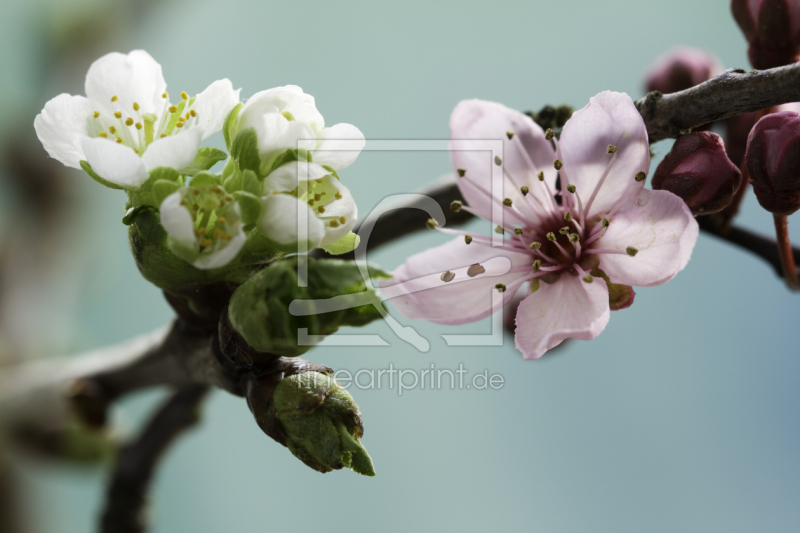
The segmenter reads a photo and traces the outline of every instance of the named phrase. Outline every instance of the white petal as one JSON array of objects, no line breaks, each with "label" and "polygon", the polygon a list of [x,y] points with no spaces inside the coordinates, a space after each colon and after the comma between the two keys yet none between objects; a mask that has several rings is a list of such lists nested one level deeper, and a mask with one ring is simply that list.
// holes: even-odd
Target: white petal
[{"label": "white petal", "polygon": [[202,128],[189,128],[176,134],[155,140],[149,145],[141,158],[148,172],[159,167],[168,167],[178,170],[184,169],[192,163],[198,152],[203,132]]},{"label": "white petal", "polygon": [[647,132],[642,117],[627,94],[605,91],[590,99],[590,103],[571,117],[564,127],[560,141],[560,148],[564,166],[562,173],[566,175],[569,183],[577,186],[577,191],[585,206],[612,158],[607,152],[608,146],[613,145],[617,147],[616,159],[590,210],[592,215],[607,211],[620,197],[635,193],[642,186],[633,179],[638,172],[648,172],[650,157]]},{"label": "white petal", "polygon": [[47,102],[41,113],[37,115],[34,121],[34,128],[44,148],[51,157],[70,167],[80,168],[79,161],[85,159],[82,150],[75,146],[74,141],[77,136],[90,136],[88,124],[93,111],[90,101],[86,97],[62,94]]},{"label": "white petal", "polygon": [[[412,319],[423,319],[442,324],[462,324],[477,321],[499,310],[492,307],[496,283],[510,284],[524,276],[525,272],[499,274],[515,266],[532,264],[531,255],[508,252],[501,249],[473,244],[467,245],[462,238],[457,238],[442,245],[411,256],[393,272],[393,278],[381,282],[382,292],[403,316]],[[473,264],[482,264],[487,271],[470,278],[465,270]],[[455,279],[445,283],[440,277],[445,271],[457,272]],[[502,300],[505,305],[512,300],[516,290],[506,290]]]},{"label": "white petal", "polygon": [[197,248],[197,241],[194,230],[194,224],[188,209],[181,204],[182,198],[181,193],[178,191],[165,198],[160,207],[160,221],[162,226],[171,238],[184,247],[191,250]]},{"label": "white petal", "polygon": [[281,194],[271,195],[264,200],[264,214],[261,221],[261,228],[265,235],[272,240],[281,244],[290,244],[298,242],[299,238],[298,221],[298,216],[305,216],[307,221],[307,239],[312,247],[318,247],[325,235],[325,229],[323,224],[307,204],[292,196]]},{"label": "white petal", "polygon": [[148,173],[140,157],[129,147],[104,138],[79,137],[76,142],[85,155],[87,161],[91,166],[94,172],[107,181],[128,188],[137,187],[147,180]]},{"label": "white petal", "polygon": [[361,131],[355,126],[345,123],[341,123],[324,129],[317,134],[318,145],[313,154],[313,162],[339,170],[345,169],[355,161],[365,145],[365,138]]},{"label": "white petal", "polygon": [[614,283],[637,286],[652,286],[667,282],[686,266],[690,258],[699,233],[699,226],[684,201],[668,191],[642,189],[638,196],[630,198],[613,218],[606,232],[593,247],[600,249],[611,249],[625,251],[629,246],[637,249],[636,256],[610,254],[600,255],[600,267]]},{"label": "white petal", "polygon": [[113,105],[126,116],[133,116],[133,102],[138,103],[140,107],[139,114],[160,112],[163,100],[161,96],[166,90],[166,83],[163,77],[161,66],[144,50],[134,50],[128,54],[110,53],[98,59],[91,65],[86,77],[85,88],[86,94],[89,99],[111,107],[111,98],[116,95],[118,99]]},{"label": "white petal", "polygon": [[290,192],[297,188],[299,184],[299,176],[302,176],[304,181],[316,180],[331,174],[317,163],[290,162],[279,167],[271,172],[265,179],[263,185],[263,195],[269,195],[278,192]]},{"label": "white petal", "polygon": [[597,277],[592,283],[586,283],[578,277],[563,273],[557,282],[550,284],[541,281],[538,290],[526,298],[518,307],[516,319],[515,343],[525,359],[538,359],[548,350],[554,348],[567,338],[590,340],[596,337],[603,331],[609,320],[610,314],[607,284]]},{"label": "white petal", "polygon": [[[325,236],[321,241],[320,246],[325,246],[335,242],[347,235],[355,225],[358,216],[356,203],[350,191],[338,180],[334,177],[329,175],[325,179],[327,184],[332,188],[338,192],[342,198],[329,200],[324,206],[325,210],[324,214],[318,215],[325,225]],[[337,227],[333,227],[329,224],[335,219],[337,222]],[[341,217],[344,217],[345,222],[341,223]]]},{"label": "white petal", "polygon": [[298,149],[298,140],[314,140],[315,136],[309,125],[303,122],[287,120],[283,115],[276,113],[271,113],[262,116],[254,125],[258,139],[258,150],[261,157],[266,160],[287,149]]},{"label": "white petal", "polygon": [[232,261],[238,254],[246,242],[246,236],[240,228],[237,234],[226,245],[211,253],[202,255],[191,264],[198,269],[211,269],[222,268]]},{"label": "white petal", "polygon": [[203,140],[220,130],[226,117],[239,102],[239,94],[242,89],[234,90],[230,81],[226,78],[214,82],[197,96],[191,108],[198,113],[199,126],[204,129]]},{"label": "white petal", "polygon": [[316,110],[314,97],[304,93],[300,87],[291,85],[271,89],[257,93],[250,98],[244,105],[240,114],[241,128],[254,127],[258,116],[268,113],[279,113],[288,112],[292,114],[295,120],[308,124],[314,133],[321,131],[324,126],[324,120],[321,114]]}]

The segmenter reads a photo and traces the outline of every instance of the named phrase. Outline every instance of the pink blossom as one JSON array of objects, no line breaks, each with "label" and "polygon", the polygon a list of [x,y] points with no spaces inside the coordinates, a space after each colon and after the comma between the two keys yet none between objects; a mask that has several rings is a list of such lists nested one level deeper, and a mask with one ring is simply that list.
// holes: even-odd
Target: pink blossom
[{"label": "pink blossom", "polygon": [[[492,162],[489,152],[451,150],[451,157],[462,193],[469,205],[462,208],[490,221],[493,204],[502,204],[502,245],[493,245],[491,237],[443,228],[439,231],[457,235],[454,240],[412,256],[394,272],[395,278],[385,283],[384,293],[404,316],[444,324],[462,324],[480,320],[510,303],[521,286],[529,293],[517,309],[515,343],[526,359],[537,359],[567,338],[591,340],[602,332],[610,317],[610,287],[615,309],[629,306],[634,296],[630,286],[653,286],[667,282],[686,266],[698,235],[698,226],[685,202],[670,192],[644,189],[643,182],[651,162],[646,127],[630,98],[623,93],[604,92],[594,97],[566,123],[560,141],[544,131],[527,116],[496,103],[474,100],[460,102],[451,116],[451,139],[504,139],[504,160]],[[504,198],[492,198],[492,165],[500,162],[504,175]],[[555,190],[558,174],[564,191]]]}]

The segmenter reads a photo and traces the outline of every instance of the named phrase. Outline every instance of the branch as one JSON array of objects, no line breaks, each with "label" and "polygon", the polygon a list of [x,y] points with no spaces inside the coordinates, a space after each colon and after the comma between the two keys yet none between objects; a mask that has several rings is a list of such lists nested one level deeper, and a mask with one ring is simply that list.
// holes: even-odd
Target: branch
[{"label": "branch", "polygon": [[147,494],[156,466],[167,448],[179,434],[195,424],[199,418],[199,404],[209,390],[208,386],[192,385],[179,390],[160,408],[136,441],[122,448],[117,457],[107,495],[106,505],[101,520],[101,533],[140,533],[146,530],[146,518],[144,514],[144,508],[147,502]]},{"label": "branch", "polygon": [[664,95],[654,91],[635,103],[645,122],[651,143],[668,138],[675,138],[692,128],[741,114],[753,112],[786,103],[800,101],[800,63],[789,65],[763,71],[746,72],[740,69],[730,69],[712,79],[684,91]]}]

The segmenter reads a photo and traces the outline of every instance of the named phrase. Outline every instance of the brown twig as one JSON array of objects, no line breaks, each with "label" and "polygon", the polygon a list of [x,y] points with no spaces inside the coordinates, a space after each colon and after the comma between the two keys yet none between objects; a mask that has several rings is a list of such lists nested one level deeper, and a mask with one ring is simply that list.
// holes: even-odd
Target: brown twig
[{"label": "brown twig", "polygon": [[786,103],[800,101],[800,63],[793,64],[768,70],[747,72],[739,69],[730,69],[710,80],[686,90],[664,95],[654,92],[637,101],[636,105],[645,122],[651,143],[668,138],[674,138],[691,129],[709,123],[745,113],[757,111]]},{"label": "brown twig", "polygon": [[199,418],[199,404],[210,388],[203,385],[191,385],[178,391],[162,406],[151,420],[138,439],[120,450],[113,471],[101,523],[100,531],[104,533],[140,533],[146,530],[146,517],[144,511],[147,501],[147,494],[155,469],[167,448],[179,434],[195,424]]}]

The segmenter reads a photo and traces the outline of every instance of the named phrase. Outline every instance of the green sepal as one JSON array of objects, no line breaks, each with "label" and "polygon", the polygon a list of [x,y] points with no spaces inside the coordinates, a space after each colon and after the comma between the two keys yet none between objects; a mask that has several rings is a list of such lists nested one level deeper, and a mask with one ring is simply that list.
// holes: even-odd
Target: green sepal
[{"label": "green sepal", "polygon": [[260,196],[262,186],[255,172],[248,170],[241,172],[235,172],[223,181],[223,188],[230,193],[238,191],[242,191],[247,192],[256,196]]},{"label": "green sepal", "polygon": [[122,219],[122,223],[127,226],[129,226],[134,223],[135,220],[143,209],[152,209],[152,206],[148,205],[140,205],[138,206],[129,208],[126,212],[126,215]]},{"label": "green sepal", "polygon": [[349,233],[337,241],[328,245],[322,247],[325,251],[331,255],[340,255],[351,252],[357,248],[360,242],[360,237],[356,234],[350,231]]},{"label": "green sepal", "polygon": [[129,187],[125,187],[110,182],[104,179],[94,172],[92,168],[89,163],[85,160],[81,160],[80,163],[81,168],[93,179],[97,182],[106,187],[117,190],[127,190],[132,189]]},{"label": "green sepal", "polygon": [[338,180],[340,181],[340,179],[336,171],[332,168],[326,165],[322,165],[322,167],[326,170]]},{"label": "green sepal", "polygon": [[265,166],[267,170],[263,173],[266,176],[276,169],[288,163],[304,160],[308,162],[312,162],[312,154],[305,149],[288,149],[277,156]]},{"label": "green sepal", "polygon": [[223,124],[223,134],[226,146],[229,152],[231,151],[232,145],[232,131],[238,121],[239,112],[243,106],[243,103],[238,103],[227,116]]},{"label": "green sepal", "polygon": [[180,180],[180,173],[172,168],[168,167],[158,167],[150,172],[148,179],[138,187],[131,191],[131,203],[134,207],[142,205],[150,205],[156,207],[160,206],[160,202],[156,200],[153,190],[154,184],[158,181],[162,181],[178,183]]},{"label": "green sepal", "polygon": [[187,167],[181,170],[180,173],[184,175],[193,176],[202,171],[210,170],[217,162],[225,160],[227,158],[227,154],[223,151],[215,148],[203,147],[198,152],[193,162]]},{"label": "green sepal", "polygon": [[260,218],[262,211],[262,203],[259,197],[251,193],[244,191],[236,191],[230,194],[237,200],[240,210],[243,224],[247,225],[255,223]]},{"label": "green sepal", "polygon": [[221,185],[220,180],[221,181],[219,176],[210,172],[202,171],[193,177],[189,182],[189,187],[210,187],[216,185]]},{"label": "green sepal", "polygon": [[[335,332],[342,326],[363,326],[383,316],[377,307],[381,304],[375,291],[367,288],[358,267],[354,262],[331,259],[327,260],[310,260],[303,256],[294,257],[274,262],[259,272],[236,290],[229,304],[229,318],[234,328],[250,346],[259,351],[290,357],[300,355],[308,351],[312,346],[298,344],[298,330],[306,327],[308,335],[329,335]],[[324,300],[344,295],[360,295],[349,308],[321,313],[300,313],[296,316],[289,311],[290,304],[296,300],[305,300],[299,304],[306,307],[319,305],[315,300]],[[307,287],[299,287],[297,268],[299,261],[307,261]],[[371,278],[389,278],[388,274],[374,267],[367,267]]]},{"label": "green sepal", "polygon": [[258,151],[256,130],[252,128],[248,128],[239,132],[233,141],[231,149],[231,155],[237,166],[242,170],[251,170],[258,176],[260,173],[261,162]]},{"label": "green sepal", "polygon": [[165,180],[158,180],[153,184],[152,191],[153,197],[156,205],[160,206],[166,198],[180,189],[181,185],[177,182]]}]

